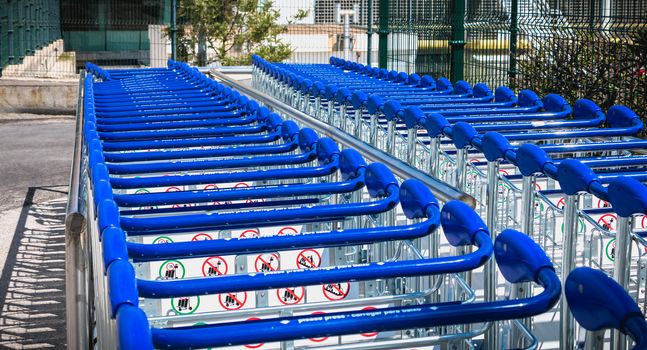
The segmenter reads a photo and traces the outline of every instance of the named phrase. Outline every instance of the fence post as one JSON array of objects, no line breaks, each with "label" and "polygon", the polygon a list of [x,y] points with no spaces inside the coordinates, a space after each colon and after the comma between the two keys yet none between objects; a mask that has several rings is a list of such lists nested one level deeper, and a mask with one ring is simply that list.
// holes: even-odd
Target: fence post
[{"label": "fence post", "polygon": [[177,46],[177,0],[171,0],[171,25],[170,29],[171,33],[171,59],[175,61],[176,60]]},{"label": "fence post", "polygon": [[389,0],[381,0],[379,6],[379,26],[378,30],[379,40],[379,68],[387,68],[388,41],[389,27]]},{"label": "fence post", "polygon": [[373,0],[368,0],[367,5],[368,6],[367,11],[367,33],[366,31],[367,37],[367,65],[371,65],[372,53],[372,43],[373,27],[372,29],[373,23]]},{"label": "fence post", "polygon": [[510,35],[509,50],[510,54],[509,61],[509,69],[508,73],[509,77],[509,84],[512,89],[516,89],[517,65],[517,40],[519,28],[518,27],[518,0],[511,0],[511,18]]},{"label": "fence post", "polygon": [[8,50],[8,63],[11,64],[15,63],[14,60],[14,39],[13,20],[14,22],[13,15],[13,11],[12,0],[7,0],[7,19],[8,17],[7,24],[8,28],[7,30],[8,36],[7,40]]},{"label": "fence post", "polygon": [[465,0],[453,0],[452,17],[452,24],[451,39],[449,43],[451,50],[451,68],[450,77],[452,82],[464,79],[464,57],[465,35]]}]

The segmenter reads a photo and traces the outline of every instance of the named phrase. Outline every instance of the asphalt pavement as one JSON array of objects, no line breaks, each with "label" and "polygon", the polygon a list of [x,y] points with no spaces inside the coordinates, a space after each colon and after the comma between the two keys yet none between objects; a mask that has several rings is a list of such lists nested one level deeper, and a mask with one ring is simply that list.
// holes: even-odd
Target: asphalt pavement
[{"label": "asphalt pavement", "polygon": [[73,148],[74,132],[73,116],[52,116],[0,114],[0,342],[0,348],[17,349],[65,348],[65,313],[64,224],[67,189]]}]

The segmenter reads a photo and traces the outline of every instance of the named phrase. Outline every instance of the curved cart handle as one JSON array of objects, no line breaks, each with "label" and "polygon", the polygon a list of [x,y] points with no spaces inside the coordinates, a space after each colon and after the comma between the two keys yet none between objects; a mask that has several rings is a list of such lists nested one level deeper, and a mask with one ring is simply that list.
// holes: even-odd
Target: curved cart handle
[{"label": "curved cart handle", "polygon": [[575,318],[581,326],[590,331],[597,331],[607,329],[616,329],[629,336],[635,341],[634,350],[642,350],[647,349],[647,322],[639,307],[623,288],[612,279],[606,276],[603,272],[586,267],[580,267],[570,273],[565,283],[565,294],[569,307]]},{"label": "curved cart handle", "polygon": [[[483,265],[492,254],[492,243],[484,224],[475,212],[464,203],[454,200],[443,207],[440,220],[449,243],[455,246],[464,245],[474,245],[480,248],[466,255],[401,261],[390,261],[357,265],[339,266],[301,270],[287,270],[262,273],[233,275],[194,279],[158,281],[138,280],[137,285],[141,297],[161,298],[257,290],[287,287],[379,279],[386,278],[433,275],[468,271]],[[409,201],[420,200],[410,196]]]},{"label": "curved cart handle", "polygon": [[[426,219],[420,222],[409,225],[352,229],[336,231],[292,234],[276,236],[264,236],[251,239],[242,239],[238,238],[169,243],[164,245],[127,242],[128,254],[136,261],[147,261],[177,259],[189,256],[194,257],[234,254],[249,254],[301,248],[317,248],[353,245],[399,240],[408,240],[422,237],[433,233],[440,223],[440,211],[436,200],[429,189],[419,181],[414,179],[410,179],[403,182],[400,189],[400,201],[405,215],[410,219]],[[114,249],[123,250],[119,241],[123,241],[124,232],[104,233],[103,239],[104,249],[104,254]],[[109,265],[110,261],[106,261],[105,266]],[[107,243],[112,246],[106,248]]]},{"label": "curved cart handle", "polygon": [[538,295],[531,298],[480,303],[456,304],[431,304],[385,308],[367,311],[356,311],[338,312],[322,315],[313,315],[278,318],[248,322],[240,322],[169,329],[151,328],[153,345],[160,348],[177,348],[221,346],[268,342],[370,332],[377,332],[421,327],[435,327],[440,326],[514,319],[533,316],[547,311],[557,303],[561,294],[561,286],[550,261],[542,250],[527,235],[511,230],[507,230],[497,237],[495,252],[497,261],[506,279],[511,282],[520,282],[533,281],[544,287],[544,291]]}]

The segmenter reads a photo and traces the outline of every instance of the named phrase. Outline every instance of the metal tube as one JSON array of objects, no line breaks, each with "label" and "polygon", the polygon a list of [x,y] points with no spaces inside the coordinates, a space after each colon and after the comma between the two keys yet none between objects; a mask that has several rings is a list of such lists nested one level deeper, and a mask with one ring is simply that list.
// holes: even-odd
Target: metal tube
[{"label": "metal tube", "polygon": [[407,160],[408,164],[415,167],[416,153],[416,140],[417,132],[416,128],[409,128],[407,131]]},{"label": "metal tube", "polygon": [[583,350],[603,350],[604,346],[605,330],[600,331],[592,332],[591,331],[587,331],[584,345]]},{"label": "metal tube", "polygon": [[67,343],[69,349],[84,349],[90,346],[89,337],[88,305],[89,301],[86,289],[86,268],[84,250],[85,217],[80,207],[80,202],[79,198],[82,172],[81,168],[82,164],[83,124],[83,110],[82,101],[84,77],[84,70],[80,70],[77,104],[77,115],[74,150],[68,193],[68,201],[66,210],[65,231],[65,241],[66,301]]},{"label": "metal tube", "polygon": [[[522,203],[521,214],[521,231],[531,237],[533,237],[535,209],[534,202],[534,194],[536,183],[536,176],[524,176],[522,182],[522,190],[521,199]],[[517,297],[522,298],[530,297],[532,294],[532,283],[523,283],[516,286]],[[518,342],[523,340],[523,339],[518,332],[514,332],[512,337],[515,342],[512,346],[514,347],[519,346],[523,347],[524,344]],[[521,320],[523,324],[528,330],[532,330],[532,318],[528,318]]]},{"label": "metal tube", "polygon": [[[496,238],[496,233],[498,201],[498,182],[499,162],[487,162],[487,176],[486,199],[487,206],[486,219],[486,224],[490,231],[492,241]],[[484,265],[484,295],[485,301],[495,301],[497,288],[498,276],[495,262],[491,259]],[[485,334],[486,349],[498,349],[498,344],[499,328],[497,322],[492,322]],[[457,165],[465,161],[457,159]]]},{"label": "metal tube", "polygon": [[[613,278],[626,290],[628,289],[630,264],[631,260],[631,246],[632,242],[631,235],[631,230],[633,226],[633,217],[626,217],[618,216],[617,221]],[[618,331],[614,330],[612,333],[612,350],[623,350],[627,348],[627,341],[626,336]]]},{"label": "metal tube", "polygon": [[395,150],[395,142],[396,138],[395,136],[396,122],[392,120],[388,122],[387,127],[387,133],[386,152],[390,155],[397,159],[394,154]]},{"label": "metal tube", "polygon": [[171,59],[176,61],[177,57],[176,58],[177,47],[177,0],[171,0],[171,29],[170,27],[171,35]]},{"label": "metal tube", "polygon": [[455,174],[454,185],[461,190],[465,192],[466,186],[466,181],[467,163],[466,165],[467,159],[467,149],[457,149],[456,158],[456,170]]},{"label": "metal tube", "polygon": [[354,134],[359,140],[361,138],[362,122],[362,113],[363,113],[361,109],[357,109],[355,110],[354,123],[354,128],[355,126]]},{"label": "metal tube", "polygon": [[[566,281],[567,276],[573,268],[576,251],[576,237],[578,226],[578,213],[577,211],[579,199],[579,195],[567,195],[565,199],[564,216],[564,226],[563,253],[561,275],[562,281]],[[566,298],[564,296],[561,301],[560,320],[560,349],[567,349],[573,348],[574,344],[574,324],[573,317],[570,312]]]},{"label": "metal tube", "polygon": [[350,17],[348,13],[344,13],[343,34],[343,40],[344,46],[343,50],[344,54],[344,59],[349,60],[351,59],[350,54]]},{"label": "metal tube", "polygon": [[429,148],[430,153],[429,158],[429,174],[434,177],[438,177],[438,162],[440,151],[439,137],[432,137]]},{"label": "metal tube", "polygon": [[442,201],[459,200],[464,202],[474,209],[476,203],[473,197],[439,180],[434,178],[415,168],[355,138],[324,122],[318,120],[281,102],[274,98],[242,84],[219,72],[212,70],[211,73],[218,78],[221,82],[254,99],[260,102],[276,111],[289,115],[304,126],[312,128],[322,133],[333,137],[335,141],[347,147],[354,148],[359,152],[368,160],[374,162],[381,162],[390,168],[395,175],[401,178],[415,178],[421,181],[430,188],[436,197]]},{"label": "metal tube", "polygon": [[367,12],[367,33],[366,31],[367,37],[367,60],[366,65],[372,65],[372,51],[373,19],[373,0],[368,0],[367,7],[368,5]]}]

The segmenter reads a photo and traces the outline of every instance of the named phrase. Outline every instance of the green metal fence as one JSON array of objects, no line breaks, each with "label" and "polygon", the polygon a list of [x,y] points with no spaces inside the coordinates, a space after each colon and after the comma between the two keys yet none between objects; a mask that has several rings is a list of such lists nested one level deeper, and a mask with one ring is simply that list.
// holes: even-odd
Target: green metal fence
[{"label": "green metal fence", "polygon": [[42,49],[61,37],[59,22],[59,0],[0,0],[0,71],[8,65],[22,63],[26,57],[33,56],[37,50]]},{"label": "green metal fence", "polygon": [[389,9],[380,12],[380,32],[388,34],[380,53],[380,64],[388,68],[449,77],[453,80],[464,79],[471,83],[484,82],[491,86],[508,85],[517,89],[524,88],[533,89],[541,95],[552,92],[561,94],[571,101],[584,97],[592,99],[606,108],[617,103],[626,104],[643,116],[647,115],[647,24],[647,1],[643,0],[392,0],[381,0],[381,9]]},{"label": "green metal fence", "polygon": [[[151,46],[162,47],[166,51],[167,37],[153,34],[166,33],[166,25],[170,23],[171,5],[171,0],[60,0],[61,6],[61,29],[66,51],[75,52],[77,64],[81,68],[86,61],[91,61],[101,65],[112,66],[131,66],[166,65],[167,55],[162,58],[151,57]],[[151,28],[151,26],[161,26],[158,28]],[[161,62],[150,62],[155,59]]]}]

